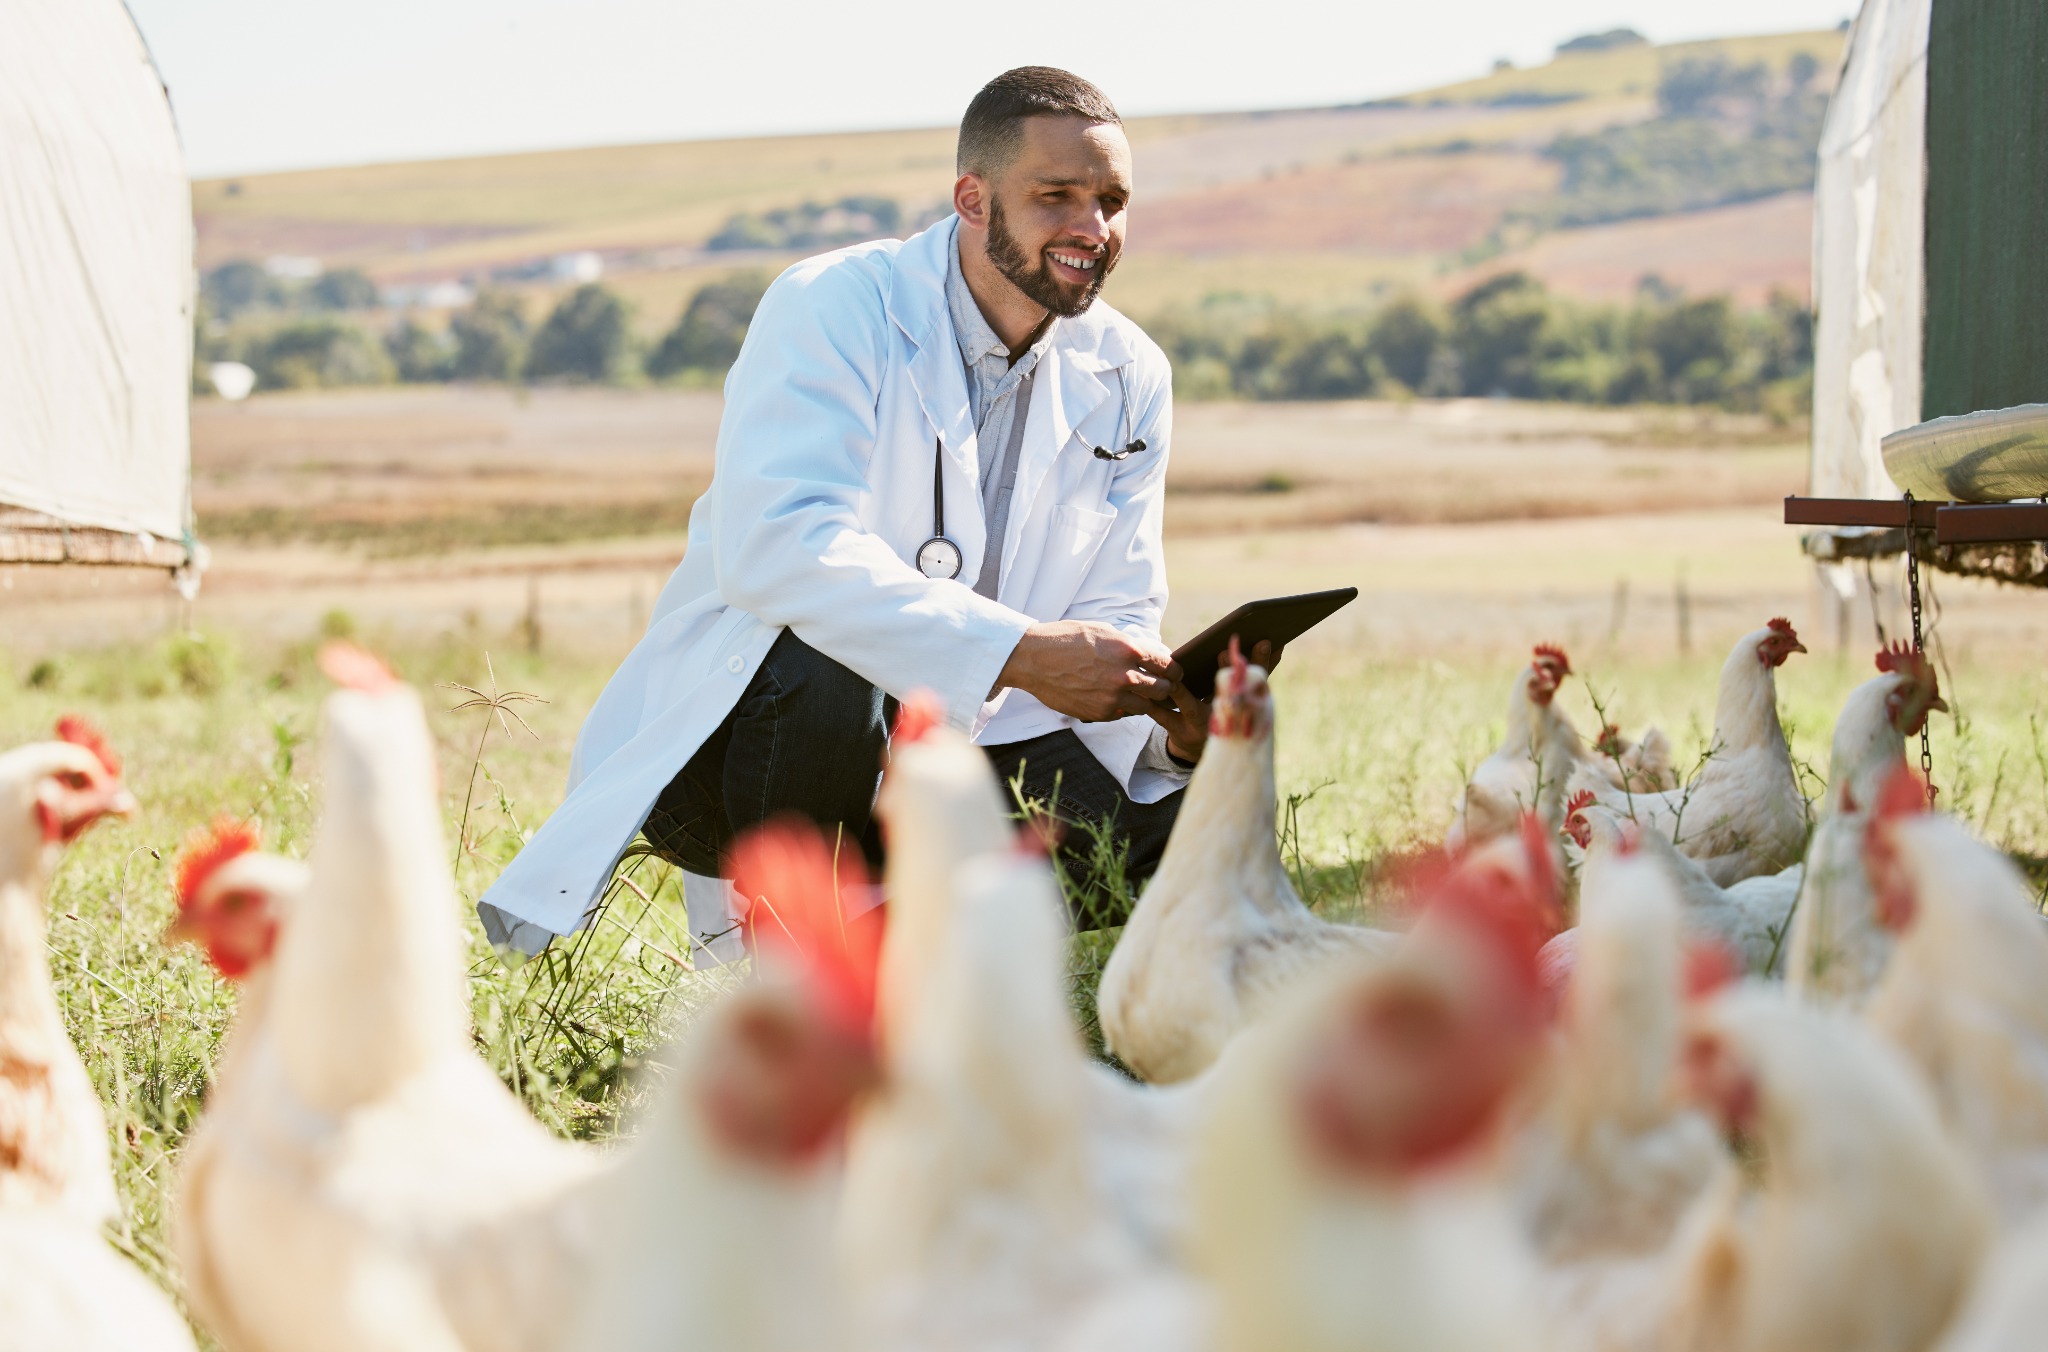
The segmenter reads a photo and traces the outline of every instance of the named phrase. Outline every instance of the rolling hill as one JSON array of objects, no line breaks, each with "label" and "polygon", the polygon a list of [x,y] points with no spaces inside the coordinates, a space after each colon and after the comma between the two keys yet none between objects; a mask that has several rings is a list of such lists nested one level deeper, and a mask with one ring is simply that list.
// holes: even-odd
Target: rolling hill
[{"label": "rolling hill", "polygon": [[[1452,291],[1500,267],[1523,266],[1559,289],[1595,297],[1624,294],[1651,272],[1696,293],[1728,292],[1754,303],[1775,286],[1805,292],[1811,196],[1798,188],[1679,214],[1649,212],[1565,230],[1540,224],[1577,173],[1555,153],[1561,137],[1596,150],[1631,127],[1657,128],[1659,78],[1677,62],[1809,76],[1814,98],[1832,82],[1843,35],[1825,31],[1654,47],[1643,43],[1561,54],[1546,64],[1353,107],[1135,119],[1131,124],[1139,192],[1126,261],[1108,290],[1115,303],[1140,315],[1214,292],[1260,293],[1291,304],[1357,306],[1402,285]],[[313,256],[326,267],[357,266],[382,283],[494,282],[545,295],[567,284],[548,279],[548,259],[586,251],[602,257],[607,282],[634,301],[643,329],[664,328],[697,285],[744,267],[776,267],[842,236],[788,234],[792,219],[827,227],[878,201],[908,227],[941,213],[951,183],[952,128],[640,145],[249,176],[194,184],[202,268],[236,257]],[[708,247],[718,236],[766,243],[750,250]]]}]

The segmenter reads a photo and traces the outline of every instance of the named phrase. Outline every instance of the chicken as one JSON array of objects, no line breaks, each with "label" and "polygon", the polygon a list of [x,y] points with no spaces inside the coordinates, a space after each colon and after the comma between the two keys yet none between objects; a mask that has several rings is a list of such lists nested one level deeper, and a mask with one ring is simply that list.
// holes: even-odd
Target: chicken
[{"label": "chicken", "polygon": [[1304,906],[1287,877],[1275,834],[1277,806],[1273,756],[1274,706],[1265,673],[1232,648],[1228,664],[1218,673],[1209,741],[1191,782],[1158,870],[1142,894],[1102,974],[1097,1005],[1106,1043],[1123,1064],[1148,1081],[1168,1083],[1190,1079],[1209,1066],[1232,1035],[1264,1014],[1304,973],[1325,962],[1360,952],[1385,953],[1394,941],[1388,933],[1327,922]]},{"label": "chicken", "polygon": [[434,749],[418,698],[364,653],[330,648],[322,663],[344,686],[328,700],[322,753],[324,802],[303,896],[285,913],[263,996],[239,1023],[205,1127],[217,1143],[186,1183],[180,1247],[209,1283],[204,1303],[234,1352],[287,1352],[361,1348],[482,1351],[553,1347],[568,1304],[564,1283],[582,1269],[591,1236],[569,1223],[539,1224],[596,1171],[596,1158],[543,1130],[475,1054],[465,1004],[464,953],[441,831]]},{"label": "chicken", "polygon": [[1930,1084],[1951,1132],[1974,1157],[2007,1224],[2019,1225],[2048,1207],[2048,927],[2042,923],[2032,886],[2005,854],[1977,840],[1953,817],[1925,814],[1920,783],[1901,760],[1879,795],[1866,828],[1865,860],[1875,897],[1877,921],[1896,937],[1888,962],[1863,1011],[1867,1023],[1906,1054]]},{"label": "chicken", "polygon": [[1570,671],[1568,655],[1553,645],[1536,646],[1530,665],[1519,674],[1510,693],[1506,731],[1501,747],[1479,764],[1453,806],[1454,818],[1445,846],[1454,850],[1514,833],[1523,813],[1534,810],[1548,826],[1560,821],[1565,784],[1580,766],[1604,774],[1613,763],[1588,753],[1574,726],[1554,702],[1559,687]]},{"label": "chicken", "polygon": [[1897,644],[1876,654],[1877,676],[1852,690],[1838,716],[1832,736],[1828,787],[1808,850],[1801,896],[1795,910],[1788,952],[1787,979],[1797,990],[1818,1001],[1858,1007],[1882,973],[1892,946],[1891,932],[1879,923],[1864,856],[1866,830],[1872,805],[1893,768],[1903,760],[1906,739],[1919,733],[1931,710],[1946,710],[1934,670],[1923,655]]},{"label": "chicken", "polygon": [[122,781],[120,762],[95,728],[75,716],[58,722],[56,740],[33,743],[0,755],[0,1347],[19,1352],[191,1352],[191,1334],[165,1295],[106,1244],[99,1227],[120,1212],[109,1161],[106,1120],[85,1066],[66,1034],[48,965],[44,887],[65,847],[102,817],[132,815],[137,803]]},{"label": "chicken", "polygon": [[846,880],[822,838],[810,827],[775,821],[735,843],[731,869],[743,895],[756,899],[749,917],[759,958],[755,979],[717,1004],[678,1040],[675,1072],[654,1090],[652,1109],[620,1164],[595,1187],[591,1210],[602,1240],[569,1324],[562,1352],[644,1352],[697,1346],[722,1352],[824,1352],[847,1345],[847,1308],[835,1271],[833,1232],[841,1136],[850,1106],[877,1077],[873,1029],[878,911],[845,921],[841,898]]},{"label": "chicken", "polygon": [[177,915],[164,940],[198,944],[220,975],[238,985],[235,1020],[215,1059],[207,1113],[188,1136],[180,1154],[173,1238],[181,1265],[187,1301],[200,1321],[232,1350],[261,1345],[236,1326],[221,1275],[213,1269],[211,1250],[192,1223],[212,1187],[219,1161],[234,1148],[222,1125],[237,1120],[239,1111],[224,1104],[250,1081],[239,1065],[264,1021],[272,983],[271,966],[279,933],[288,915],[301,905],[310,880],[303,862],[259,850],[261,832],[252,824],[224,817],[190,835],[176,869]]},{"label": "chicken", "polygon": [[95,1228],[81,1223],[77,1216],[55,1207],[0,1207],[0,1348],[8,1352],[194,1352],[192,1333],[164,1293],[109,1246]]},{"label": "chicken", "polygon": [[1669,838],[1722,887],[1759,874],[1776,873],[1800,860],[1806,843],[1808,818],[1777,712],[1775,672],[1793,652],[1806,652],[1789,622],[1780,618],[1738,640],[1724,665],[1719,682],[1714,739],[1707,762],[1688,786],[1659,793],[1630,793],[1614,789],[1603,776],[1584,766],[1571,774],[1568,793],[1591,792],[1596,801]]},{"label": "chicken", "polygon": [[[930,695],[919,693],[908,699],[891,741],[891,760],[877,806],[889,837],[890,942],[883,953],[883,1026],[909,1028],[910,1019],[888,1020],[888,1009],[912,1009],[928,981],[951,914],[955,874],[972,859],[1009,848],[1015,834],[984,754],[965,737],[949,729]],[[1184,1173],[1205,1090],[1202,1078],[1166,1087],[1141,1084],[1084,1056],[1086,1130],[1098,1194],[1117,1210],[1127,1231],[1146,1253],[1177,1263],[1186,1232]]]},{"label": "chicken", "polygon": [[2044,1215],[2003,1241],[1987,1261],[1965,1309],[1939,1345],[1939,1352],[2038,1352],[2044,1327],[2048,1327],[2048,1215]]},{"label": "chicken", "polygon": [[48,964],[45,884],[65,848],[93,823],[109,815],[132,815],[136,802],[122,783],[120,763],[98,732],[80,718],[60,720],[56,740],[29,744],[0,755],[0,1209],[51,1206],[89,1229],[118,1214],[105,1117],[88,1074],[65,1029]]},{"label": "chicken", "polygon": [[1825,815],[1859,811],[1873,804],[1891,773],[1892,765],[1904,755],[1906,738],[1917,737],[1932,711],[1948,712],[1948,705],[1940,695],[1938,675],[1928,658],[1900,641],[1879,650],[1874,660],[1878,676],[1858,686],[1845,701],[1831,736],[1829,783],[1819,808]]},{"label": "chicken", "polygon": [[1582,888],[1630,841],[1637,841],[1641,851],[1654,857],[1677,889],[1684,927],[1692,936],[1716,941],[1736,957],[1745,972],[1756,975],[1782,974],[1792,911],[1803,876],[1803,865],[1797,863],[1778,873],[1747,878],[1724,888],[1715,883],[1702,867],[1657,833],[1641,831],[1613,809],[1596,804],[1584,791],[1570,800],[1564,829],[1583,852]]},{"label": "chicken", "polygon": [[1703,1114],[1672,1101],[1685,1003],[1684,901],[1667,841],[1632,829],[1592,849],[1581,892],[1576,965],[1564,994],[1563,1014],[1549,1072],[1526,1122],[1514,1136],[1513,1170],[1518,1206],[1543,1272],[1541,1288],[1554,1323],[1594,1342],[1609,1305],[1635,1298],[1641,1270],[1668,1246],[1683,1215],[1726,1158],[1719,1137]]},{"label": "chicken", "polygon": [[[1065,914],[1047,860],[1009,850],[972,860],[955,875],[952,901],[919,996],[917,1021],[884,1029],[885,1090],[860,1108],[850,1138],[842,1240],[865,1342],[897,1349],[1051,1348],[1129,1284],[1153,1277],[1155,1271],[1099,1189],[1088,1137],[1090,1082],[1063,982]],[[890,947],[905,898],[892,887]]]},{"label": "chicken", "polygon": [[1216,1292],[1216,1352],[1521,1352],[1544,1345],[1532,1333],[1532,1264],[1492,1162],[1507,1110],[1535,1059],[1544,1002],[1533,962],[1547,904],[1526,892],[1516,871],[1470,860],[1419,888],[1432,902],[1407,942],[1391,958],[1333,963],[1295,989],[1287,1006],[1232,1044],[1219,1064],[1215,1111],[1201,1138],[1195,1193],[1200,1271]]},{"label": "chicken", "polygon": [[1667,790],[1679,787],[1681,781],[1675,766],[1673,750],[1667,737],[1657,728],[1646,729],[1640,739],[1632,741],[1624,736],[1618,726],[1605,724],[1594,742],[1593,750],[1610,782],[1616,787],[1634,792]]},{"label": "chicken", "polygon": [[1961,1307],[1992,1234],[1990,1208],[1966,1158],[1944,1132],[1930,1094],[1901,1055],[1841,1014],[1803,1006],[1779,990],[1752,984],[1723,992],[1697,1005],[1689,1019],[1682,1064],[1688,1098],[1706,1108],[1751,1164],[1728,1164],[1691,1210],[1672,1248],[1648,1339],[1627,1345],[1677,1352],[1780,1352],[1784,1349],[1857,1349],[1861,1352],[1914,1352],[1931,1346]]}]

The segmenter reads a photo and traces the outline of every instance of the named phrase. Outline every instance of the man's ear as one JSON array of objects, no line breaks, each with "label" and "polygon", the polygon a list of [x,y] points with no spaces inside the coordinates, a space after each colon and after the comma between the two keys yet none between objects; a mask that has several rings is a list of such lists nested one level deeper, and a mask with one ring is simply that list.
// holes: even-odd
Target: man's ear
[{"label": "man's ear", "polygon": [[979,174],[967,173],[957,178],[953,191],[953,202],[956,212],[965,224],[976,229],[987,229],[989,218],[990,190],[986,181]]}]

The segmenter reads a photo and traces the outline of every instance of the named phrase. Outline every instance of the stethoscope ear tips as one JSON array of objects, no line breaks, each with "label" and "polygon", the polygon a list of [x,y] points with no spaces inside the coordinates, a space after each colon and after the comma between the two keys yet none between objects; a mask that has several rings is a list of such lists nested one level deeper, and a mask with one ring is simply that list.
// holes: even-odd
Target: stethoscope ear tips
[{"label": "stethoscope ear tips", "polygon": [[1121,451],[1113,452],[1104,447],[1093,447],[1093,454],[1097,458],[1109,461],[1121,461],[1136,453],[1140,453],[1149,448],[1144,440],[1140,439],[1128,443]]}]

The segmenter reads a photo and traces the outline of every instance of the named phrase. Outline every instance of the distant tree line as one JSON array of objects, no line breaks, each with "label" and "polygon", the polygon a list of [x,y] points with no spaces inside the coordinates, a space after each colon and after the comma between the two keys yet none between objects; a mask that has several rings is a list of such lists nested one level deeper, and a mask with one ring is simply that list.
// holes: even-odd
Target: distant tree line
[{"label": "distant tree line", "polygon": [[1683,58],[1664,65],[1657,90],[1656,116],[1592,133],[1560,135],[1545,150],[1564,169],[1560,185],[1550,200],[1523,215],[1528,222],[1542,227],[1565,227],[1701,209],[1813,186],[1820,131],[1829,96],[1816,82],[1820,64],[1810,53],[1795,53],[1780,74],[1761,61],[1741,66],[1722,56]]},{"label": "distant tree line", "polygon": [[248,317],[254,307],[230,311],[243,322],[231,322],[205,305],[196,333],[195,380],[203,382],[208,364],[228,360],[244,361],[256,371],[259,390],[448,381],[517,381],[610,384],[718,378],[732,365],[769,278],[761,272],[745,272],[710,282],[696,291],[671,327],[649,348],[636,341],[627,301],[602,284],[585,284],[565,293],[535,325],[517,294],[485,290],[438,328],[407,312],[382,332],[342,314],[299,311],[264,323]]},{"label": "distant tree line", "polygon": [[[1146,326],[1172,357],[1180,397],[1294,400],[1387,397],[1503,396],[1605,404],[1652,402],[1717,405],[1794,416],[1805,408],[1811,383],[1811,319],[1803,303],[1779,294],[1758,310],[1740,310],[1725,296],[1689,298],[1649,278],[1629,304],[1591,304],[1555,294],[1526,273],[1510,272],[1482,282],[1446,304],[1418,295],[1402,295],[1367,313],[1320,313],[1242,297],[1218,296],[1156,316]],[[731,367],[769,278],[745,271],[698,288],[666,332],[650,346],[636,341],[627,302],[600,283],[580,286],[562,295],[536,325],[516,294],[487,290],[436,328],[407,313],[382,333],[342,314],[307,314],[270,325],[201,326],[199,361],[245,360],[264,389],[451,381],[617,384],[717,380]]]},{"label": "distant tree line", "polygon": [[1812,320],[1804,304],[1780,293],[1755,312],[1739,310],[1726,296],[1688,298],[1651,279],[1629,304],[1592,304],[1561,297],[1527,274],[1513,271],[1484,281],[1445,306],[1416,295],[1399,296],[1368,315],[1320,315],[1239,298],[1219,297],[1158,317],[1146,327],[1173,359],[1177,392],[1182,398],[1317,399],[1424,396],[1503,396],[1601,404],[1658,403],[1709,404],[1791,417],[1803,412],[1811,396]]}]

